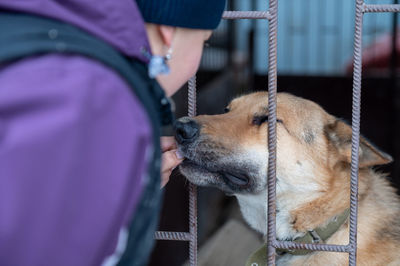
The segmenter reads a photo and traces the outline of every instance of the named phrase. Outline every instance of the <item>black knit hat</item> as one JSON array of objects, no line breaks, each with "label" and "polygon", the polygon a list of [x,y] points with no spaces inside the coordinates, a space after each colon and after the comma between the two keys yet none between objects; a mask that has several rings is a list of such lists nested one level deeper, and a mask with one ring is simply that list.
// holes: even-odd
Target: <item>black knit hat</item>
[{"label": "black knit hat", "polygon": [[218,25],[221,19],[222,13],[225,7],[226,0],[135,0],[140,10],[145,21],[151,23],[174,26],[187,28],[202,29],[215,29]]}]

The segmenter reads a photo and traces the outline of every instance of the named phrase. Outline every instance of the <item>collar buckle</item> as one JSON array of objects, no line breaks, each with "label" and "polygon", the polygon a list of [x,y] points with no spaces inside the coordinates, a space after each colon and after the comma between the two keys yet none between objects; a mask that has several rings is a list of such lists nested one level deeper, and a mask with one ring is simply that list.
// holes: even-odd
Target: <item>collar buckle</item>
[{"label": "collar buckle", "polygon": [[311,230],[309,231],[308,231],[312,238],[313,238],[312,243],[317,244],[321,243],[322,242],[322,238],[319,235],[315,230]]}]

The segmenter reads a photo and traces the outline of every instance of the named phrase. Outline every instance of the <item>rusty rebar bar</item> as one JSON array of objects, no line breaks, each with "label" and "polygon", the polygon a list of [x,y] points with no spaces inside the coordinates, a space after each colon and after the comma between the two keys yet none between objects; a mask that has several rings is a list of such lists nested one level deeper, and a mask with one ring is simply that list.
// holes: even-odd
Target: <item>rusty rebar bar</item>
[{"label": "rusty rebar bar", "polygon": [[275,255],[276,251],[273,245],[276,239],[276,119],[276,104],[277,82],[277,26],[278,4],[277,0],[269,0],[269,12],[271,16],[269,23],[269,27],[268,40],[269,44],[268,51],[268,114],[270,118],[268,121],[268,149],[269,153],[268,158],[268,194],[267,198],[268,202],[268,217],[267,221],[268,225],[268,237],[267,235],[268,245],[267,253],[268,258],[267,263],[272,266],[275,265]]},{"label": "rusty rebar bar", "polygon": [[185,241],[190,241],[192,238],[190,234],[191,233],[184,232],[180,232],[162,231],[156,231],[154,237],[157,240],[166,240]]},{"label": "rusty rebar bar", "polygon": [[362,8],[362,12],[366,13],[381,12],[400,12],[400,4],[364,4],[363,2]]},{"label": "rusty rebar bar", "polygon": [[[189,186],[189,231],[191,238],[189,244],[189,260],[191,266],[197,266],[197,189],[196,185],[190,183]],[[192,117],[196,116],[196,76],[194,76],[189,80],[188,87],[188,116]]]},{"label": "rusty rebar bar", "polygon": [[222,18],[225,19],[269,19],[267,20],[271,19],[271,16],[269,12],[267,11],[225,11],[223,14]]},{"label": "rusty rebar bar", "polygon": [[360,123],[361,109],[361,82],[362,60],[362,36],[363,18],[364,0],[357,0],[356,3],[355,28],[354,41],[354,59],[353,82],[352,117],[351,162],[351,176],[350,183],[351,181],[350,194],[350,209],[349,242],[349,265],[352,266],[356,265],[357,249],[357,223],[358,201],[358,180],[359,158]]},{"label": "rusty rebar bar", "polygon": [[193,117],[196,116],[197,110],[196,101],[197,103],[196,80],[196,76],[194,76],[189,80],[188,85],[188,115],[189,117]]},{"label": "rusty rebar bar", "polygon": [[322,244],[316,244],[300,243],[289,241],[274,241],[274,243],[273,244],[275,248],[284,249],[303,249],[317,251],[339,252],[346,252],[348,253],[351,247],[347,245],[342,245]]}]

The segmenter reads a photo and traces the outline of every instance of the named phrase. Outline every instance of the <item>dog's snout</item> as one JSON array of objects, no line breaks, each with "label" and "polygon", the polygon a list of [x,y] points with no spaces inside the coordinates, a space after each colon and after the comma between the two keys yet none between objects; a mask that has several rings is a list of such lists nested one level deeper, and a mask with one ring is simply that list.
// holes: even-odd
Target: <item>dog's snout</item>
[{"label": "dog's snout", "polygon": [[199,133],[199,125],[194,120],[187,118],[182,118],[178,120],[177,120],[174,125],[175,133],[175,137],[178,143],[182,144],[183,143],[188,143],[193,141],[198,137]]}]

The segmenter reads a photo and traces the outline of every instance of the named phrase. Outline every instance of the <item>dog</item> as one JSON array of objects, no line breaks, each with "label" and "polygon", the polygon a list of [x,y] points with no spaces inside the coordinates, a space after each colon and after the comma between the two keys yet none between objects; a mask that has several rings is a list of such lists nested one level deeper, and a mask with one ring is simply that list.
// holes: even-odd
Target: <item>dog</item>
[{"label": "dog", "polygon": [[[277,134],[276,195],[277,199],[276,228],[277,239],[292,241],[302,237],[318,228],[323,228],[335,223],[340,216],[344,217],[343,222],[322,242],[327,244],[348,245],[349,227],[348,215],[342,216],[349,208],[350,202],[351,127],[343,121],[329,114],[316,103],[287,93],[277,93]],[[179,151],[185,158],[179,167],[180,171],[188,180],[197,185],[217,187],[227,194],[236,196],[243,216],[250,227],[263,234],[267,235],[267,179],[268,149],[267,144],[268,92],[256,92],[236,98],[226,107],[224,115],[203,115],[192,118],[184,117],[177,120],[175,124],[175,136]],[[357,265],[400,265],[400,202],[394,188],[391,187],[384,174],[379,173],[371,167],[390,163],[392,158],[361,137],[359,151],[359,189]],[[299,255],[284,252],[277,257],[277,265],[348,265],[348,254],[313,251],[306,254]]]}]

